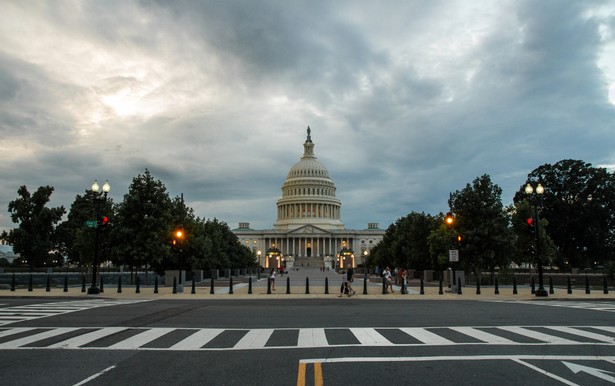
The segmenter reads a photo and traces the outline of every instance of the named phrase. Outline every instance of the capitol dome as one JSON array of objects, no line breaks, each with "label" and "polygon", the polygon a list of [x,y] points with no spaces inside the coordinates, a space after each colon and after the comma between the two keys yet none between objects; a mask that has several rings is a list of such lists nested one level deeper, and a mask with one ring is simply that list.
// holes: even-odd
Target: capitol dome
[{"label": "capitol dome", "polygon": [[335,196],[336,187],[330,177],[327,168],[317,160],[314,154],[314,145],[311,139],[311,130],[308,126],[307,131],[308,135],[304,145],[304,153],[300,160],[292,166],[282,187],[282,198],[277,201],[278,214],[274,229],[294,229],[306,225],[313,225],[325,229],[344,229],[340,219],[340,211],[341,203]]}]

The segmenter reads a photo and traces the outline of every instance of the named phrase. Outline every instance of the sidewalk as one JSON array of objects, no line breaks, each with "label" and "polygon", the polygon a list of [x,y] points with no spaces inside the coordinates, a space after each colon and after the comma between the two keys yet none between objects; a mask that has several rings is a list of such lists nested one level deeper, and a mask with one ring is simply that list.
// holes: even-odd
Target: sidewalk
[{"label": "sidewalk", "polygon": [[[382,295],[382,283],[375,277],[376,282],[367,282],[368,294],[364,295],[364,275],[355,276],[353,287],[356,292],[355,296],[338,298],[342,277],[333,271],[322,272],[317,269],[300,269],[276,278],[275,290],[267,294],[267,274],[262,274],[259,281],[256,276],[251,276],[253,293],[249,294],[249,278],[245,276],[240,284],[234,277],[233,294],[230,294],[229,278],[214,280],[214,294],[210,294],[211,289],[209,280],[197,284],[193,295],[191,282],[185,283],[182,293],[173,294],[172,287],[160,286],[159,293],[155,294],[153,285],[140,287],[140,293],[136,293],[135,286],[122,285],[122,293],[117,293],[117,286],[109,284],[105,285],[104,292],[98,295],[89,295],[79,286],[68,287],[68,292],[63,292],[63,287],[53,287],[49,293],[43,288],[35,288],[30,292],[25,288],[18,288],[14,291],[0,289],[0,297],[53,297],[135,299],[219,299],[223,300],[236,299],[336,299],[342,302],[348,299],[359,300],[363,299],[380,300],[418,301],[455,300],[485,300],[518,301],[541,300],[615,300],[615,290],[611,290],[609,294],[604,294],[602,289],[592,289],[591,294],[585,294],[585,288],[574,289],[572,294],[567,294],[566,288],[555,288],[554,293],[545,298],[532,295],[528,285],[518,286],[518,294],[514,296],[512,286],[499,286],[499,292],[496,296],[494,287],[482,286],[480,295],[476,294],[476,288],[472,286],[463,287],[461,296],[452,292],[447,288],[443,288],[444,293],[440,296],[438,283],[430,283],[424,287],[425,295],[419,295],[419,286],[413,282],[406,295],[401,295],[399,286],[394,286],[395,293]],[[287,278],[290,278],[290,294],[287,294]],[[306,294],[306,278],[309,278],[309,294]],[[325,294],[325,280],[327,280],[329,294]]]}]

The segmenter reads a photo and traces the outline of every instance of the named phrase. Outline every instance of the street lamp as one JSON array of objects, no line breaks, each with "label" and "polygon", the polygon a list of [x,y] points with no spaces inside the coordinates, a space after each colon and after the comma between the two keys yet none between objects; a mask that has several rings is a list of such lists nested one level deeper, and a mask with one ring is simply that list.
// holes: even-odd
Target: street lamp
[{"label": "street lamp", "polygon": [[538,268],[539,287],[534,294],[538,297],[548,297],[548,292],[544,289],[543,272],[543,268],[540,253],[540,233],[539,224],[538,207],[542,207],[543,204],[542,199],[544,192],[544,188],[539,182],[535,189],[529,182],[524,189],[525,193],[529,198],[530,203],[533,207],[534,211],[534,221],[536,229],[535,233],[536,251],[536,256]]},{"label": "street lamp", "polygon": [[92,283],[87,292],[89,294],[99,294],[100,290],[97,284],[98,264],[99,243],[101,220],[102,219],[101,212],[101,205],[106,202],[108,193],[110,190],[110,184],[106,181],[102,188],[102,192],[100,192],[100,187],[96,179],[91,187],[93,194],[93,203],[96,209],[95,245],[94,252],[94,256],[92,272]]}]

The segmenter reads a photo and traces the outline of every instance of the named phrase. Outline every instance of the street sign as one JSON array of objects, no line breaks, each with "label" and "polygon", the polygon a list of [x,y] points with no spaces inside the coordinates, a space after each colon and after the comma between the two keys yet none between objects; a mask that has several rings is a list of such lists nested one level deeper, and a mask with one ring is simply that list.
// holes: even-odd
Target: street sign
[{"label": "street sign", "polygon": [[459,260],[459,250],[449,250],[449,262],[458,262]]},{"label": "street sign", "polygon": [[96,228],[97,226],[97,221],[95,220],[87,220],[86,222],[86,226],[90,228]]}]

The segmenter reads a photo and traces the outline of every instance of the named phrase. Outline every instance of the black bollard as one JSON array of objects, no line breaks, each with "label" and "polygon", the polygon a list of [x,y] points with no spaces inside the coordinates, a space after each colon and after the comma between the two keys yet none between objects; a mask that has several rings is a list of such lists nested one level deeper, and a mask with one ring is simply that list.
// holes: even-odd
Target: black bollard
[{"label": "black bollard", "polygon": [[46,276],[46,292],[50,292],[50,277],[48,273]]},{"label": "black bollard", "polygon": [[513,295],[514,295],[518,294],[517,285],[516,276],[513,276]]},{"label": "black bollard", "polygon": [[173,288],[172,292],[173,294],[177,294],[177,279],[174,275],[173,282]]},{"label": "black bollard", "polygon": [[586,273],[586,287],[585,292],[586,294],[590,294],[591,292],[590,288],[589,283],[588,275]]},{"label": "black bollard", "polygon": [[103,293],[104,292],[104,288],[103,277],[101,274],[100,279],[100,293]]},{"label": "black bollard", "polygon": [[386,294],[388,293],[387,290],[386,281],[386,277],[383,277],[382,280],[382,294]]},{"label": "black bollard", "polygon": [[286,285],[287,289],[286,287],[286,294],[290,294],[291,293],[290,288],[290,279],[287,275]]},{"label": "black bollard", "polygon": [[136,276],[135,280],[136,284],[136,288],[135,293],[140,293],[140,280],[139,276]]},{"label": "black bollard", "polygon": [[267,285],[267,294],[271,294],[272,293],[271,288],[271,278],[268,278]]},{"label": "black bollard", "polygon": [[15,290],[15,275],[13,272],[12,277],[11,284],[11,288],[10,290],[14,292]]},{"label": "black bollard", "polygon": [[[424,295],[425,294],[424,287],[424,281],[422,276],[420,279],[420,295]],[[407,288],[406,290],[406,295],[407,293]]]},{"label": "black bollard", "polygon": [[252,294],[253,293],[252,290],[252,278],[253,277],[249,276],[249,281],[248,294]]},{"label": "black bollard", "polygon": [[461,278],[459,276],[458,279],[457,294],[460,295],[462,294],[461,282]]},{"label": "black bollard", "polygon": [[32,292],[33,290],[33,278],[31,273],[29,277],[28,292]]},{"label": "black bollard", "polygon": [[443,289],[443,275],[441,270],[439,280],[439,295],[443,295],[444,294]]},{"label": "black bollard", "polygon": [[552,278],[553,277],[549,276],[549,294],[554,294],[554,290]]},{"label": "black bollard", "polygon": [[309,285],[309,277],[306,277],[306,287],[305,294],[310,294]]},{"label": "black bollard", "polygon": [[214,278],[212,275],[210,283],[210,294],[215,294],[214,283]]},{"label": "black bollard", "polygon": [[155,276],[155,280],[154,291],[155,294],[159,293],[158,284],[158,276]]},{"label": "black bollard", "polygon": [[369,273],[365,272],[364,277],[363,294],[366,295],[368,294],[367,287],[368,278],[368,274]]},{"label": "black bollard", "polygon": [[193,275],[192,281],[192,285],[191,294],[196,294],[196,288],[194,276]]},{"label": "black bollard", "polygon": [[480,276],[477,277],[476,288],[476,294],[479,295],[481,294],[480,280]]},{"label": "black bollard", "polygon": [[533,275],[531,278],[531,294],[535,294],[535,281]]},{"label": "black bollard", "polygon": [[609,292],[608,288],[607,275],[603,276],[603,292],[604,294],[608,294]]},{"label": "black bollard", "polygon": [[86,280],[85,275],[82,275],[82,287],[81,292],[84,293],[86,292]]},{"label": "black bollard", "polygon": [[234,294],[233,289],[233,280],[232,275],[229,275],[229,294]]},{"label": "black bollard", "polygon": [[570,276],[568,276],[567,279],[567,294],[572,294],[572,288]]},{"label": "black bollard", "polygon": [[499,295],[499,289],[498,278],[496,275],[495,280],[495,294],[498,295]]},{"label": "black bollard", "polygon": [[325,277],[325,294],[329,294],[328,281],[328,277]]},{"label": "black bollard", "polygon": [[118,278],[118,282],[117,293],[122,293],[122,276],[119,276]]},{"label": "black bollard", "polygon": [[64,288],[63,292],[68,292],[68,275],[65,275],[64,282]]}]

